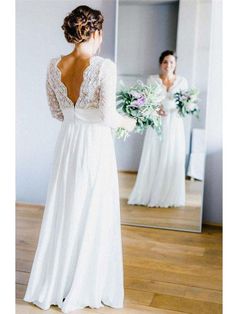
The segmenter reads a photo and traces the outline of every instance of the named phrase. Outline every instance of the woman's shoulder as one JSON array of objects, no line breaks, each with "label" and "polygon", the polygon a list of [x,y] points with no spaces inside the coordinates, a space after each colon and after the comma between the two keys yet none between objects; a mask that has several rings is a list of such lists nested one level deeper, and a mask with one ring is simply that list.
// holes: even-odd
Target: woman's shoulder
[{"label": "woman's shoulder", "polygon": [[100,68],[100,72],[105,75],[111,73],[116,73],[117,69],[116,63],[109,58],[99,57],[101,56],[95,56],[94,61],[95,59],[95,63],[99,66],[97,67]]},{"label": "woman's shoulder", "polygon": [[158,74],[152,74],[148,76],[147,79],[147,83],[157,83],[158,82],[159,83],[160,82],[160,78]]},{"label": "woman's shoulder", "polygon": [[108,66],[115,67],[116,65],[116,63],[109,58],[105,58],[100,56],[96,56],[94,57],[97,62],[98,63]]},{"label": "woman's shoulder", "polygon": [[[94,62],[96,64],[104,64],[114,66],[116,65],[115,62],[108,58],[106,58],[99,56],[96,55],[92,57],[92,62]],[[61,55],[53,57],[51,57],[48,62],[48,66],[49,66],[56,63],[61,57]]]},{"label": "woman's shoulder", "polygon": [[47,68],[48,72],[53,73],[51,72],[55,72],[57,62],[60,60],[61,56],[57,56],[49,58],[47,65]]},{"label": "woman's shoulder", "polygon": [[187,89],[188,87],[188,83],[187,79],[183,76],[179,75],[177,75],[177,81],[176,85],[183,89]]},{"label": "woman's shoulder", "polygon": [[157,80],[161,79],[160,78],[158,74],[152,74],[148,76],[148,79]]},{"label": "woman's shoulder", "polygon": [[61,57],[62,56],[56,56],[49,58],[48,62],[48,66],[49,66],[56,63]]},{"label": "woman's shoulder", "polygon": [[56,56],[58,57],[52,57],[48,60],[47,67],[47,72],[48,78],[53,77],[56,75],[57,75],[56,66],[58,59],[59,61],[60,56]]},{"label": "woman's shoulder", "polygon": [[150,74],[149,76],[148,74],[147,81],[155,82],[153,81],[160,81],[160,78],[158,74]]},{"label": "woman's shoulder", "polygon": [[184,76],[178,75],[176,75],[176,78],[181,82],[187,82],[187,80]]}]

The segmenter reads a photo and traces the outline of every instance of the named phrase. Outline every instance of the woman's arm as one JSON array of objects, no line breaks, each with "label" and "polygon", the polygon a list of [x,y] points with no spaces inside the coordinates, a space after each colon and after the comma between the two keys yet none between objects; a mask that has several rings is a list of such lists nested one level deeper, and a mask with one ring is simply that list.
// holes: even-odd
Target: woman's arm
[{"label": "woman's arm", "polygon": [[125,117],[119,114],[116,109],[116,89],[117,73],[116,64],[107,58],[102,65],[101,71],[100,82],[100,95],[99,108],[101,111],[103,120],[106,125],[112,128],[116,128],[120,127],[124,128],[129,131],[133,130],[136,124],[136,120],[128,117]]},{"label": "woman's arm", "polygon": [[[163,104],[161,104],[159,109],[156,110],[157,114],[164,117],[165,116],[167,115],[164,109]],[[155,78],[155,76],[151,75],[147,78],[147,79],[146,83],[149,84],[155,84],[157,82]]]},{"label": "woman's arm", "polygon": [[59,104],[54,91],[52,87],[51,86],[49,77],[50,75],[50,65],[47,72],[46,84],[46,88],[48,103],[51,113],[52,117],[57,119],[61,121],[65,120],[64,119],[63,113],[60,108]]}]

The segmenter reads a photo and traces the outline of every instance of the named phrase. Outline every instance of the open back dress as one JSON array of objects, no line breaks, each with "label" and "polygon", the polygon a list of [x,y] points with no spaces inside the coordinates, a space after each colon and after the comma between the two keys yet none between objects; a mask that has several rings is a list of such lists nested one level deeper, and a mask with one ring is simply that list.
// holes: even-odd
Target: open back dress
[{"label": "open back dress", "polygon": [[117,113],[115,103],[116,79],[116,65],[109,59],[98,56],[91,57],[89,66],[85,69],[79,97],[75,104],[70,99],[67,94],[67,89],[61,80],[61,72],[57,66],[62,56],[50,60],[47,73],[47,89],[48,101],[52,116],[62,122],[55,147],[53,166],[50,176],[45,207],[36,251],[24,300],[33,303],[46,311],[52,305],[58,305],[64,314],[85,307],[99,308],[105,305],[116,308],[123,307],[124,290],[123,285],[123,263],[120,218],[120,211],[117,168],[112,132],[112,128],[118,128],[123,118]]}]

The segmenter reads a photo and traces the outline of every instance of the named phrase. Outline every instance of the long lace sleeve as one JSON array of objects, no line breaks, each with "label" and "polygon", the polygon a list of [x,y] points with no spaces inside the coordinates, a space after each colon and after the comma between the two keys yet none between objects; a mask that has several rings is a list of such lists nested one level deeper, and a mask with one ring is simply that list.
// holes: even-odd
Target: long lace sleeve
[{"label": "long lace sleeve", "polygon": [[51,113],[52,117],[57,119],[61,121],[65,120],[64,119],[63,113],[61,109],[60,108],[59,104],[54,91],[52,87],[51,86],[49,78],[50,72],[49,73],[50,66],[47,72],[46,84],[46,88],[48,103]]},{"label": "long lace sleeve", "polygon": [[112,128],[116,128],[121,127],[126,128],[126,129],[130,127],[130,118],[122,116],[117,112],[116,107],[116,89],[117,73],[116,64],[110,60],[106,59],[103,64],[101,69],[100,84],[100,95],[99,108],[102,114],[103,122],[108,126]]}]

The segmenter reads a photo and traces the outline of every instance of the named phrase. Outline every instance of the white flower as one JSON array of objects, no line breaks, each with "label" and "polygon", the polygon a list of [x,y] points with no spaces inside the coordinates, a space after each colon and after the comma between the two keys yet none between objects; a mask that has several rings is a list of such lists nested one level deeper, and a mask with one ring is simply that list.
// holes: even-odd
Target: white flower
[{"label": "white flower", "polygon": [[191,100],[194,102],[198,101],[197,100],[197,96],[198,95],[195,94],[191,95]]},{"label": "white flower", "polygon": [[196,103],[192,102],[191,103],[187,103],[186,105],[186,109],[189,111],[194,111],[192,110],[197,109],[197,107]]},{"label": "white flower", "polygon": [[141,95],[141,93],[134,90],[129,93],[135,98],[139,98]]}]

